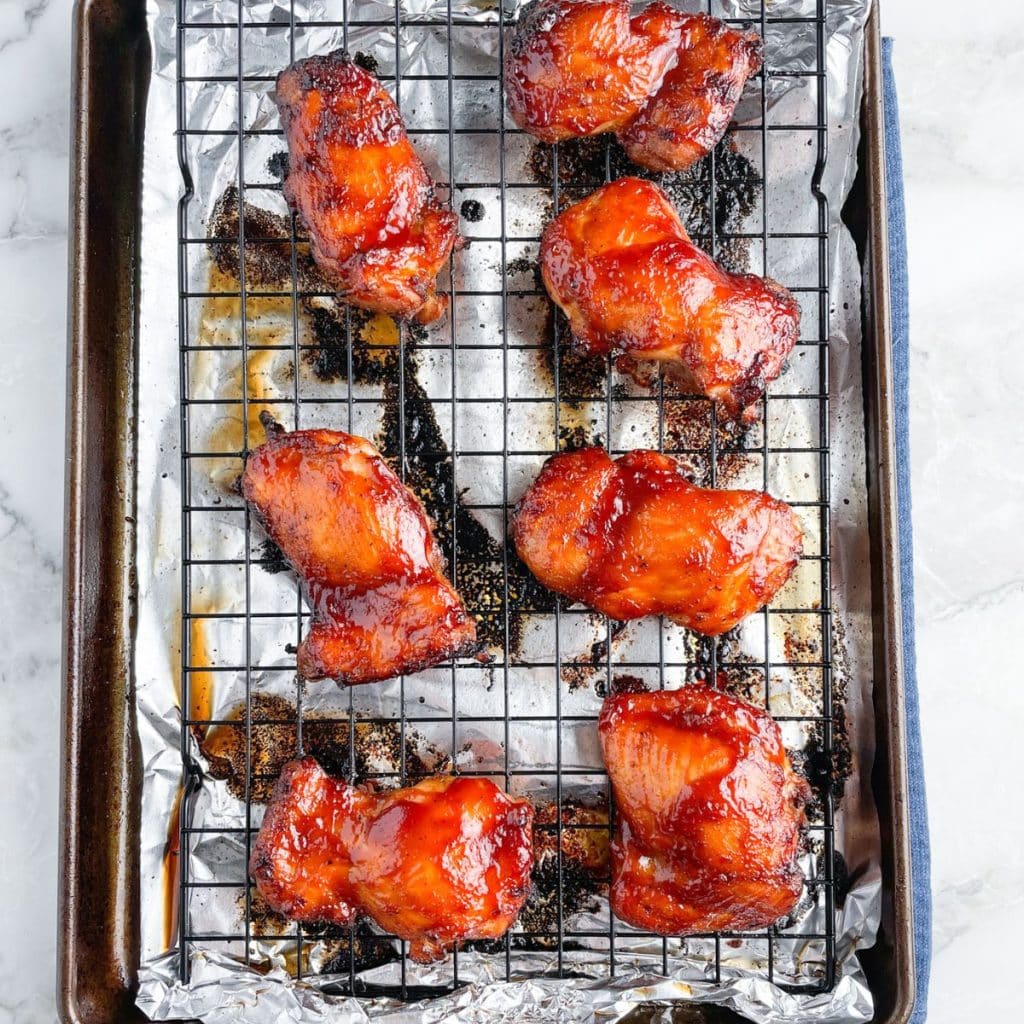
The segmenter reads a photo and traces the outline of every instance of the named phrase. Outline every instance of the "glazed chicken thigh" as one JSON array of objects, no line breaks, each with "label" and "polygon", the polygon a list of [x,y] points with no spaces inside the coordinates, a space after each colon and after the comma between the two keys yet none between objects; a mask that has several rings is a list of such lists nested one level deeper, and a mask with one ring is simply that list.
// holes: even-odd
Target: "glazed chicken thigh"
[{"label": "glazed chicken thigh", "polygon": [[750,274],[728,273],[692,243],[668,196],[651,181],[621,177],[565,210],[548,225],[541,241],[541,272],[549,295],[567,316],[573,337],[587,352],[623,351],[636,358],[663,361],[689,387],[721,402],[730,419],[751,419],[753,404],[778,375],[800,336],[800,308],[791,294],[773,281]]},{"label": "glazed chicken thigh", "polygon": [[620,178],[566,209],[547,226],[540,245],[540,266],[550,298],[566,313],[575,341],[588,353],[624,352],[637,359],[662,361],[682,379],[684,385],[722,403],[730,419],[751,419],[753,404],[780,373],[799,336],[800,314],[797,302],[785,288],[768,278],[726,272],[691,242],[669,198],[656,184],[636,178]]},{"label": "glazed chicken thigh", "polygon": [[755,34],[736,31],[706,14],[684,14],[657,0],[632,18],[630,0],[538,0],[523,10],[511,38],[504,66],[508,109],[519,127],[546,142],[615,131],[632,161],[655,170],[681,170],[709,153],[727,129],[747,79],[761,68],[761,41]]},{"label": "glazed chicken thigh", "polygon": [[654,451],[636,450],[613,461],[602,448],[591,448],[552,456],[520,501],[514,515],[513,536],[520,557],[544,586],[580,601],[613,618],[623,620],[662,613],[681,625],[707,635],[721,634],[772,599],[796,565],[803,539],[795,514],[786,504],[756,490],[707,490],[689,482],[674,459]]},{"label": "glazed chicken thigh", "polygon": [[298,673],[309,680],[330,677],[347,684],[370,682],[429,667],[448,658],[475,651],[475,624],[445,576],[426,513],[415,495],[403,484],[372,445],[362,438],[326,429],[287,433],[270,431],[267,442],[249,454],[242,479],[243,495],[302,579],[313,614],[312,626],[298,649]]},{"label": "glazed chicken thigh", "polygon": [[668,935],[763,928],[792,911],[802,890],[802,875],[796,862],[809,787],[792,769],[777,725],[765,711],[706,686],[690,686],[678,690],[614,695],[605,700],[599,720],[599,735],[617,810],[616,829],[612,844],[611,907],[617,917],[639,928]]},{"label": "glazed chicken thigh", "polygon": [[270,908],[294,920],[348,925],[364,913],[387,931],[411,943],[410,956],[421,963],[436,960],[468,939],[499,939],[515,921],[529,893],[532,862],[532,808],[528,801],[513,799],[488,780],[468,777],[434,777],[404,789],[377,792],[328,776],[313,757],[285,765],[252,850],[249,871]]},{"label": "glazed chicken thigh", "polygon": [[631,20],[629,0],[538,0],[522,10],[509,44],[505,60],[505,86],[509,111],[519,127],[548,143],[620,129],[631,122],[659,87],[678,47],[681,16],[666,4],[655,2]]},{"label": "glazed chicken thigh", "polygon": [[436,295],[436,277],[460,241],[455,215],[434,201],[432,181],[409,140],[397,106],[375,77],[340,52],[300,60],[282,72],[277,81],[277,98],[289,151],[289,170],[284,186],[285,196],[300,215],[308,231],[314,260],[348,303],[367,309],[430,322],[444,313],[444,302]]},{"label": "glazed chicken thigh", "polygon": [[633,162],[655,171],[671,171],[686,168],[709,153],[723,136],[732,118],[746,81],[761,68],[761,41],[754,33],[737,31],[707,14],[682,15],[676,62],[665,76],[660,87],[632,121],[618,132],[618,139]]}]

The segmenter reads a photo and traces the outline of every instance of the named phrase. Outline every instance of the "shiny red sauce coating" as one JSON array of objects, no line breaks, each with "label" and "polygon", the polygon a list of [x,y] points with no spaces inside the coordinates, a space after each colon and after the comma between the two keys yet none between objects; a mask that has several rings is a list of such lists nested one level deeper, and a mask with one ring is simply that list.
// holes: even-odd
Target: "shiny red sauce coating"
[{"label": "shiny red sauce coating", "polygon": [[658,171],[680,170],[691,165],[709,153],[723,136],[732,118],[746,82],[761,66],[761,39],[752,32],[741,32],[706,14],[681,15],[679,42],[674,66],[667,72],[660,87],[632,121],[617,134],[630,159],[641,166]]},{"label": "shiny red sauce coating", "polygon": [[662,360],[691,388],[722,403],[730,418],[750,418],[749,408],[780,373],[799,337],[800,309],[792,295],[775,281],[753,275],[727,273],[690,240],[668,196],[654,183],[636,178],[619,178],[566,209],[545,228],[540,247],[540,268],[549,295],[567,315],[576,342],[588,352],[620,351],[641,360]]},{"label": "shiny red sauce coating", "polygon": [[796,863],[809,787],[792,769],[777,725],[764,710],[705,686],[690,686],[678,690],[611,695],[604,703],[599,721],[599,735],[617,809],[616,829],[612,845],[612,912],[631,925],[662,934],[675,935],[762,928],[791,912],[802,890],[802,875]]},{"label": "shiny red sauce coating", "polygon": [[761,68],[761,41],[755,33],[737,31],[707,14],[686,14],[656,0],[632,18],[630,0],[539,0],[523,9],[511,39],[504,64],[508,109],[519,127],[546,142],[615,131],[633,162],[655,170],[681,170],[708,154],[725,132],[747,80]]},{"label": "shiny red sauce coating", "polygon": [[706,490],[687,481],[675,459],[651,450],[636,450],[613,461],[603,449],[593,448],[552,456],[515,510],[513,533],[519,555],[544,586],[583,602],[614,619],[626,620],[659,613],[686,627],[708,635],[721,634],[770,600],[796,566],[803,538],[794,512],[784,503],[758,490]]},{"label": "shiny red sauce coating", "polygon": [[271,908],[294,920],[347,925],[365,913],[386,931],[410,942],[410,957],[421,962],[436,960],[468,939],[499,939],[516,919],[529,893],[532,862],[532,806],[526,801],[511,798],[486,778],[434,777],[407,788],[376,792],[328,776],[313,757],[285,765],[253,848],[249,869],[258,889]]},{"label": "shiny red sauce coating", "polygon": [[327,429],[273,434],[248,456],[242,479],[243,494],[303,581],[313,616],[311,628],[299,647],[297,660],[300,676],[310,679],[330,677],[342,683],[366,683],[422,669],[476,649],[476,625],[443,573],[443,564],[422,505],[366,439]]},{"label": "shiny red sauce coating", "polygon": [[436,277],[460,241],[456,216],[433,199],[433,183],[409,140],[397,106],[376,78],[340,52],[298,60],[277,78],[277,99],[289,152],[289,170],[284,187],[285,196],[300,215],[308,230],[314,259],[347,302],[362,308],[430,322],[444,313],[444,303],[436,294]]}]

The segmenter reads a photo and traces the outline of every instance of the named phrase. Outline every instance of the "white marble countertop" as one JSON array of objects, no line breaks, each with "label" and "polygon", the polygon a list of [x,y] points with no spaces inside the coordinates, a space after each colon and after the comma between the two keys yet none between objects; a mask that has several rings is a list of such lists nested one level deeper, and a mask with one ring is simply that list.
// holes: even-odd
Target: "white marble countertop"
[{"label": "white marble countertop", "polygon": [[[883,0],[883,30],[895,38],[904,135],[911,271],[913,474],[919,668],[932,835],[935,920],[931,1024],[1018,1020],[1022,998],[1017,982],[1019,917],[1024,907],[1024,812],[1017,787],[1024,722],[1024,685],[1006,650],[1024,620],[1024,547],[1017,532],[1024,517],[1024,349],[1024,251],[1007,230],[1024,208],[1024,134],[1019,129],[1024,63],[1024,14],[1018,0],[988,0],[973,12],[950,0]],[[0,879],[0,1024],[31,1024],[54,1019],[60,680],[60,592],[64,439],[65,302],[71,3],[67,0],[0,0],[0,278],[5,298],[0,311],[0,422],[6,440],[0,447],[0,661],[5,707],[0,722]],[[920,25],[923,7],[930,7],[929,26]]]}]

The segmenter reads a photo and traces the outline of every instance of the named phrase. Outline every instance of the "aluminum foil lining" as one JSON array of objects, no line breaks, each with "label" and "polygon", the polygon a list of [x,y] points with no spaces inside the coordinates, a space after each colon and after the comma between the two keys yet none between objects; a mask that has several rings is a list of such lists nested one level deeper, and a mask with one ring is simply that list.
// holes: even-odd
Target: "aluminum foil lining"
[{"label": "aluminum foil lining", "polygon": [[[448,120],[447,84],[415,79],[418,73],[496,74],[498,17],[494,4],[451,1],[452,16],[480,26],[448,33],[416,22],[447,17],[448,2],[400,0],[401,26],[341,27],[341,21],[394,21],[394,5],[376,0],[294,0],[295,37],[284,1],[149,0],[154,75],[148,98],[144,166],[139,363],[137,717],[143,759],[140,1007],[152,1018],[233,1021],[619,1019],[637,1004],[700,1000],[731,1007],[756,1022],[871,1020],[873,1003],[856,953],[874,942],[880,909],[879,831],[867,770],[872,761],[870,589],[861,383],[859,266],[852,240],[837,217],[855,174],[863,28],[869,0],[838,0],[827,5],[828,160],[821,186],[829,201],[831,546],[834,688],[841,698],[849,763],[835,821],[835,846],[849,880],[834,908],[838,969],[832,991],[800,996],[782,987],[821,976],[821,944],[812,940],[775,943],[771,984],[764,938],[723,943],[718,981],[707,939],[653,941],[616,929],[616,977],[608,979],[608,951],[598,938],[561,951],[562,979],[557,951],[518,949],[507,982],[504,955],[465,950],[458,957],[459,990],[418,1004],[331,994],[336,940],[311,938],[302,945],[303,981],[292,980],[296,943],[285,933],[260,939],[190,944],[190,983],[179,983],[175,837],[185,758],[203,771],[203,785],[189,805],[190,823],[209,832],[180,852],[191,880],[216,885],[193,891],[187,912],[192,934],[237,934],[245,874],[245,843],[229,830],[247,825],[247,811],[230,779],[231,734],[182,730],[182,476],[179,373],[191,398],[230,399],[249,389],[249,419],[225,406],[192,406],[186,434],[191,449],[212,453],[190,463],[188,503],[228,508],[241,461],[230,453],[262,439],[254,414],[265,408],[288,427],[332,426],[380,439],[388,430],[388,387],[370,373],[351,383],[357,405],[334,402],[349,386],[291,353],[292,332],[313,346],[324,323],[344,315],[332,299],[265,299],[247,312],[248,361],[238,355],[244,329],[239,302],[212,294],[232,288],[232,260],[202,240],[237,223],[238,117],[245,127],[243,180],[274,186],[277,117],[271,79],[292,57],[344,48],[367,55],[385,75],[402,62],[401,105],[410,127],[442,128]],[[604,662],[586,666],[586,653],[606,635],[598,617],[535,615],[522,622],[517,662],[545,661],[556,642],[575,677],[495,662],[487,672],[468,664],[345,692],[326,683],[297,690],[290,650],[302,627],[293,577],[253,568],[250,601],[264,610],[296,608],[294,620],[250,632],[251,692],[276,709],[301,701],[308,719],[396,718],[415,705],[417,754],[438,766],[487,773],[501,783],[514,764],[513,790],[550,803],[554,768],[573,768],[560,788],[583,803],[605,785],[593,722],[565,723],[556,754],[545,717],[556,684],[564,714],[596,715]],[[500,469],[473,452],[494,447],[494,373],[496,312],[486,301],[458,297],[452,312],[461,348],[453,366],[448,321],[425,333],[401,373],[454,456],[452,487],[476,504],[515,502],[544,459],[510,462],[505,494]],[[247,692],[244,677],[218,667],[237,664],[244,641],[244,581],[217,563],[239,557],[248,541],[239,516],[226,510],[191,524],[191,613],[221,613],[189,645],[209,655],[210,673],[192,673],[190,717],[230,718]],[[730,232],[757,232],[762,209],[775,231],[816,232],[818,207],[809,187],[816,148],[808,130],[785,133],[736,132],[724,157],[749,170],[768,160],[767,190],[751,204],[723,208]],[[757,665],[794,650],[814,651],[822,638],[800,616],[753,617],[730,638],[730,659],[752,666],[736,686],[780,715],[814,715],[820,698],[805,671],[758,674]],[[453,206],[476,199],[483,218],[462,225],[469,237],[500,235],[502,202],[493,189],[458,188],[458,182],[494,181],[495,138],[471,132],[414,139],[435,179],[456,181]],[[814,447],[818,391],[817,350],[805,348],[771,390],[797,397],[772,400],[767,442],[774,448]],[[560,427],[619,448],[657,445],[660,426],[653,402],[617,403],[613,418],[600,397],[563,405]],[[530,244],[479,242],[456,257],[453,284],[459,293],[534,289]],[[756,435],[747,457],[740,453],[718,467],[719,486],[760,486],[792,501],[815,501],[815,475],[799,455],[758,463]],[[540,330],[547,303],[537,297],[511,305],[506,331],[509,395],[543,394],[542,353],[527,349]],[[768,17],[797,19],[771,25],[765,40],[772,69],[814,70],[813,0],[776,0],[767,4]],[[818,247],[778,241],[764,266],[760,244],[724,246],[720,260],[794,284],[817,283]],[[686,663],[696,641],[684,632],[638,622],[616,636],[610,661]],[[772,125],[814,125],[818,115],[814,77],[769,78],[765,102]],[[504,112],[496,81],[460,81],[451,115],[461,129],[496,128]],[[508,235],[538,235],[551,202],[541,189],[509,189],[503,202]],[[494,681],[508,672],[510,710],[539,719],[503,737],[454,718],[494,714]],[[178,361],[178,203],[186,186],[187,285],[205,297],[187,300],[185,340],[194,350]],[[541,403],[511,425],[518,448],[541,449],[555,427]],[[286,212],[278,190],[249,190],[242,213],[272,232]],[[780,935],[823,932],[826,902],[820,895],[803,903]],[[506,178],[529,174],[536,152],[531,139],[505,135]],[[581,931],[608,929],[608,901],[598,896],[571,910]],[[408,985],[443,986],[453,978],[451,960],[427,967],[404,964]],[[801,569],[780,597],[786,607],[812,607],[816,578]],[[698,237],[707,191],[698,185],[673,194]],[[184,73],[191,79],[178,94],[176,10],[211,27],[183,32]],[[761,6],[749,0],[712,2],[712,14],[760,22]],[[502,544],[502,513],[470,512],[484,544]],[[395,983],[400,967],[393,957],[360,971],[369,985]],[[784,736],[797,761],[814,743],[809,731],[787,721]],[[759,89],[739,105],[738,124],[757,124],[761,114]],[[229,26],[244,17],[243,74],[267,78],[237,88],[239,31]],[[370,769],[394,769],[394,750],[364,750]],[[822,849],[810,844],[801,861],[808,878],[820,877]],[[691,681],[684,669],[669,669],[643,681],[668,686]],[[615,375],[620,395],[649,393],[644,379]],[[816,298],[807,292],[803,337],[817,337]],[[808,551],[821,550],[816,518],[803,509]],[[175,137],[179,97],[191,134]],[[254,268],[270,291],[281,268]],[[693,458],[693,476],[707,481],[708,466]],[[477,401],[455,406],[452,393]]]}]

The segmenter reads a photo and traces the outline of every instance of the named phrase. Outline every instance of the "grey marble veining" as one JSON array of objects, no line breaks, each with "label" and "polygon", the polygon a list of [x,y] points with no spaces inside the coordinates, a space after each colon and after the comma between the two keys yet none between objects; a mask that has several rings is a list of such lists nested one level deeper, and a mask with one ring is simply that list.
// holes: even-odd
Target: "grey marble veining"
[{"label": "grey marble veining", "polygon": [[[1019,794],[1020,737],[1024,731],[1024,685],[1005,638],[1019,635],[1024,615],[1024,546],[1018,535],[1024,512],[1024,434],[1018,416],[1024,400],[1024,257],[1017,237],[1024,200],[1024,136],[1018,128],[1024,67],[1024,14],[1017,0],[988,0],[972,12],[949,0],[884,0],[883,29],[895,38],[903,120],[911,259],[913,469],[919,668],[932,826],[936,923],[931,1024],[1012,1020],[1019,1015],[1017,923],[1024,901],[1024,815]],[[0,1024],[53,1021],[59,719],[60,587],[64,437],[65,285],[71,5],[69,0],[0,0],[0,368],[0,567],[0,668],[5,706],[0,718]]]},{"label": "grey marble veining", "polygon": [[61,553],[62,537],[67,197],[69,133],[70,5],[64,0],[0,3],[0,251],[0,523],[0,670],[4,707],[0,720],[0,937],[0,1024],[33,1024],[54,1019],[60,681]]},{"label": "grey marble veining", "polygon": [[1024,316],[1024,256],[1017,238],[1024,199],[1024,137],[1013,127],[1024,89],[1024,9],[1012,0],[982,3],[972,12],[947,0],[932,4],[928,25],[921,25],[922,4],[905,0],[883,0],[883,30],[895,38],[895,67],[900,94],[910,244],[912,440],[919,680],[932,839],[935,915],[932,1023],[1021,1020],[1023,997],[1019,980],[1019,923],[1024,897],[1024,806],[1020,798],[1021,742],[1024,720],[1022,653],[1014,650],[1024,619],[1024,433],[1021,422]]}]

